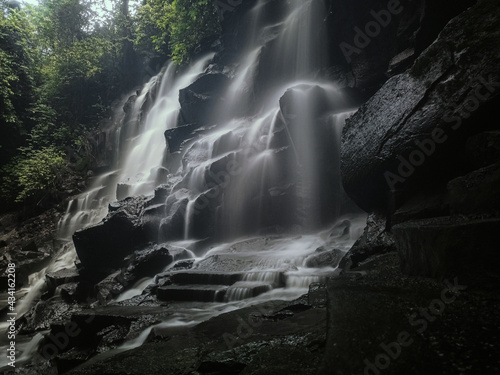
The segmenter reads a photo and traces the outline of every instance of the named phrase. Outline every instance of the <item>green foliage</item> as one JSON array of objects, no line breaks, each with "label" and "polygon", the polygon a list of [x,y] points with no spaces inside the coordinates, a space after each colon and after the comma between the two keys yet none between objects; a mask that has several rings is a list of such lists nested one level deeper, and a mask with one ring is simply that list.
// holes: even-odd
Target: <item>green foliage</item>
[{"label": "green foliage", "polygon": [[93,146],[90,136],[105,118],[109,118],[111,105],[124,93],[129,92],[141,82],[141,58],[149,63],[160,64],[170,55],[177,64],[186,64],[203,39],[217,34],[220,30],[215,0],[143,0],[135,15],[129,13],[129,0],[113,0],[113,9],[104,15],[95,13],[99,2],[92,0],[41,0],[37,6],[0,1],[0,195],[2,206],[11,206],[12,202],[32,203],[56,192],[65,175],[84,172],[95,159],[92,154]]},{"label": "green foliage", "polygon": [[171,10],[166,19],[169,25],[170,37],[170,46],[172,49],[172,58],[176,63],[181,64],[188,62],[188,58],[202,39],[217,34],[220,30],[220,25],[215,2],[211,0],[173,0]]},{"label": "green foliage", "polygon": [[0,148],[0,160],[7,160],[23,142],[24,137],[33,124],[29,120],[29,107],[34,95],[35,78],[31,67],[35,58],[35,50],[31,42],[31,37],[33,33],[33,29],[25,13],[17,9],[5,9],[0,20]]},{"label": "green foliage", "polygon": [[153,46],[158,51],[164,51],[168,43],[172,59],[178,64],[184,64],[189,62],[189,57],[204,38],[215,35],[220,32],[220,26],[215,0],[146,0],[143,6],[139,8],[138,17],[138,37],[136,44],[149,47]]},{"label": "green foliage", "polygon": [[56,193],[66,170],[66,164],[63,153],[52,147],[48,147],[37,150],[29,148],[22,149],[22,153],[2,168],[1,172],[2,176],[2,182],[0,186],[0,191],[4,199],[8,200],[13,200],[18,203],[29,202],[37,202],[46,197]]},{"label": "green foliage", "polygon": [[165,21],[166,17],[171,11],[171,6],[169,2],[164,0],[148,0],[137,10],[137,24],[135,44],[141,54],[150,59],[151,59],[157,54],[167,56],[169,53],[168,48],[169,34],[168,25]]}]

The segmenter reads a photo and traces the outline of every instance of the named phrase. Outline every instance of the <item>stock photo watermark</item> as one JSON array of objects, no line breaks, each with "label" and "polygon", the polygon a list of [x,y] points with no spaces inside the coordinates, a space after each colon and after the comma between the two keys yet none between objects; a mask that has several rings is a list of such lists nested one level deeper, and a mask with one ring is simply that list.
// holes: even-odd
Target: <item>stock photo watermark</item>
[{"label": "stock photo watermark", "polygon": [[372,10],[369,12],[373,19],[367,23],[362,30],[360,27],[354,27],[355,35],[351,44],[344,41],[339,46],[341,49],[344,56],[348,63],[352,62],[351,56],[354,54],[360,54],[364,48],[368,47],[371,42],[381,34],[382,30],[390,24],[395,16],[400,14],[404,9],[399,0],[389,0],[387,4],[386,9],[382,9],[378,11]]},{"label": "stock photo watermark", "polygon": [[12,367],[12,368],[16,367],[16,319],[17,315],[16,308],[16,302],[17,302],[15,293],[16,293],[16,263],[9,263],[7,266],[7,282],[8,286],[7,293],[8,297],[7,298],[7,318],[8,327],[6,333],[8,341],[7,356],[8,362],[8,366]]},{"label": "stock photo watermark", "polygon": [[[416,328],[416,333],[421,334],[426,331],[430,323],[434,322],[437,318],[443,314],[449,304],[453,303],[463,290],[467,289],[467,286],[458,284],[458,278],[454,277],[453,283],[448,280],[445,280],[446,287],[441,291],[440,298],[433,299],[428,306],[419,308],[417,312],[410,315],[408,321],[409,325]],[[383,342],[379,345],[382,350],[373,360],[366,358],[363,361],[365,365],[363,375],[379,375],[391,365],[392,361],[396,361],[402,353],[404,348],[411,346],[414,342],[411,332],[406,331],[402,331],[397,335],[396,340],[387,344]]]},{"label": "stock photo watermark", "polygon": [[[80,325],[73,321],[69,321],[64,324],[62,331],[58,332],[54,334],[50,333],[44,337],[44,343],[39,350],[40,354],[47,360],[53,359],[54,358],[68,349],[71,344],[71,340],[77,337],[84,331],[84,327],[80,326]],[[94,314],[90,314],[88,318],[84,320],[84,325],[90,324],[94,320],[95,316]]]},{"label": "stock photo watermark", "polygon": [[[418,167],[422,166],[428,158],[432,156],[436,151],[439,145],[444,143],[449,139],[450,135],[443,128],[437,127],[432,130],[429,137],[422,140],[415,140],[415,148],[405,157],[401,155],[396,156],[399,163],[396,171],[386,171],[384,174],[385,181],[391,190],[395,190],[396,184],[403,183],[414,174]],[[446,123],[451,124],[451,131],[458,131],[462,126],[464,120],[469,118],[480,106],[480,104],[489,99],[500,87],[500,82],[495,81],[493,75],[489,74],[487,78],[481,76],[476,79],[476,86],[471,89],[471,92],[461,106],[454,102],[452,111],[445,114],[442,120]]]}]

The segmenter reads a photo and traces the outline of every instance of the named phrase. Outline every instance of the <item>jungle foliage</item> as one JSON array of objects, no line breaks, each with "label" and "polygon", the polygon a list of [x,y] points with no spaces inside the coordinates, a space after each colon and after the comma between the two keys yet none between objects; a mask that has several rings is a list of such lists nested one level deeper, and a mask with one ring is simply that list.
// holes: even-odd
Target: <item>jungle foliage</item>
[{"label": "jungle foliage", "polygon": [[63,182],[85,169],[84,161],[93,159],[84,153],[92,152],[92,147],[82,147],[101,124],[110,117],[113,103],[140,85],[170,58],[180,65],[188,63],[189,57],[204,38],[215,35],[221,31],[214,0],[145,0],[141,3],[133,3],[128,0],[114,0],[112,9],[104,9],[98,0],[41,0],[38,5],[21,5],[15,1],[0,0],[0,202],[3,210],[22,204],[38,204],[61,193]]}]

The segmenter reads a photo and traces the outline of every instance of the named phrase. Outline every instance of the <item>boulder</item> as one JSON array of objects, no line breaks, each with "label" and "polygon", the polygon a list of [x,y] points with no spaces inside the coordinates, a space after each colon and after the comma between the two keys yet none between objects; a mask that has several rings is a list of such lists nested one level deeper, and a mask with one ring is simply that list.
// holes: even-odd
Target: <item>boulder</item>
[{"label": "boulder", "polygon": [[366,211],[388,211],[387,191],[400,189],[411,191],[420,189],[425,181],[445,181],[461,172],[462,165],[455,163],[460,155],[461,146],[468,136],[496,125],[491,119],[500,98],[497,81],[500,76],[500,18],[493,16],[499,13],[499,4],[491,0],[482,0],[459,16],[450,21],[433,44],[424,51],[409,70],[388,80],[380,90],[347,121],[343,131],[341,153],[341,169],[345,190],[356,203]]},{"label": "boulder", "polygon": [[120,271],[116,271],[105,278],[101,281],[95,285],[94,289],[96,297],[100,304],[104,305],[106,304],[120,294],[128,284],[123,278]]},{"label": "boulder", "polygon": [[169,152],[172,153],[177,152],[181,150],[181,146],[184,142],[193,138],[196,136],[195,130],[199,129],[199,124],[187,124],[185,125],[179,126],[171,129],[167,129],[164,134],[168,147]]},{"label": "boulder", "polygon": [[188,125],[201,127],[212,123],[210,112],[222,104],[224,91],[230,81],[226,75],[218,73],[213,74],[206,74],[201,76],[197,80],[187,87],[179,91],[179,100],[181,107],[178,123],[179,126]]},{"label": "boulder", "polygon": [[372,256],[389,252],[396,250],[394,242],[391,233],[386,230],[386,219],[383,215],[375,214],[370,214],[367,219],[367,224],[362,235],[345,255],[339,263],[339,268],[346,270],[358,267],[365,260]]},{"label": "boulder", "polygon": [[164,245],[153,245],[143,250],[135,251],[131,258],[129,263],[124,272],[125,279],[129,282],[133,282],[144,277],[151,277],[159,273],[176,259],[189,258],[189,253],[176,250],[171,251]]},{"label": "boulder", "polygon": [[337,249],[333,249],[331,250],[327,250],[319,252],[310,256],[306,258],[305,263],[306,267],[314,268],[327,267],[331,267],[335,268],[339,263],[345,254],[345,252],[341,250]]},{"label": "boulder", "polygon": [[80,276],[77,270],[71,269],[62,269],[55,272],[48,273],[46,276],[46,283],[49,293],[53,293],[58,286],[68,283],[72,283],[78,281]]},{"label": "boulder", "polygon": [[109,214],[101,223],[78,231],[73,235],[73,239],[78,256],[83,266],[86,268],[85,277],[96,278],[108,274],[122,265],[124,258],[135,250],[147,244],[148,239],[143,227],[141,219],[141,213],[144,206],[145,198],[139,197],[135,198],[129,198],[111,205]]},{"label": "boulder", "polygon": [[186,301],[209,302],[223,302],[228,286],[222,285],[169,285],[167,286],[159,287],[157,290],[157,296],[160,301]]}]

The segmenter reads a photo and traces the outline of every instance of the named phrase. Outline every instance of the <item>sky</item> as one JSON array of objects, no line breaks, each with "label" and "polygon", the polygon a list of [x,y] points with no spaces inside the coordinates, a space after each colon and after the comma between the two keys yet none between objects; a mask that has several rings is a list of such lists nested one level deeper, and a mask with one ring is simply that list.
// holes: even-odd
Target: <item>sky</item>
[{"label": "sky", "polygon": [[[111,11],[113,7],[113,1],[109,0],[99,0],[99,8],[95,9],[98,14],[102,15],[100,10],[104,5],[104,7],[107,11]],[[39,4],[39,0],[17,0],[21,3],[24,3],[33,5],[37,5]]]}]

